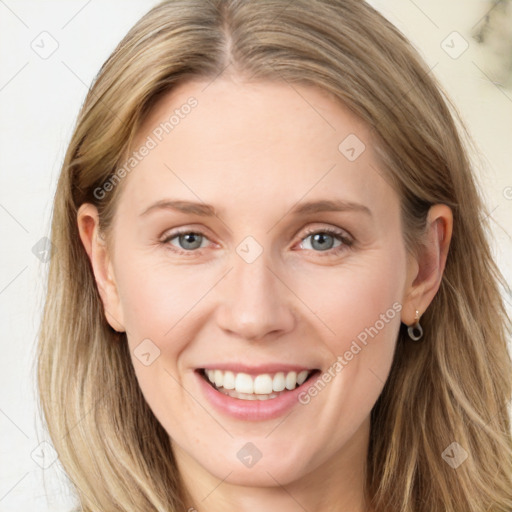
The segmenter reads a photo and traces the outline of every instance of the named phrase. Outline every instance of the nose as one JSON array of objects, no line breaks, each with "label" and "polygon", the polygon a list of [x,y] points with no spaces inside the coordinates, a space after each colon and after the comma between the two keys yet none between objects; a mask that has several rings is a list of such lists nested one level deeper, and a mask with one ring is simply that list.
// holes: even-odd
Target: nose
[{"label": "nose", "polygon": [[264,252],[254,262],[248,263],[235,254],[234,261],[234,268],[222,282],[222,288],[218,290],[222,301],[217,310],[217,323],[219,327],[229,334],[251,341],[261,340],[271,337],[277,337],[293,329],[296,321],[292,308],[291,302],[293,295],[269,263]]}]

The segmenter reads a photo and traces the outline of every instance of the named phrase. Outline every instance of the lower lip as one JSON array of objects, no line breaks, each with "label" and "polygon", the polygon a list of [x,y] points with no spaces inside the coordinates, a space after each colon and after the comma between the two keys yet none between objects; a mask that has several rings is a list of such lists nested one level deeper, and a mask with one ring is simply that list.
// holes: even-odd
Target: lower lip
[{"label": "lower lip", "polygon": [[303,392],[307,391],[308,387],[313,384],[320,373],[311,377],[304,383],[293,390],[284,392],[277,397],[272,399],[262,400],[244,400],[231,397],[217,390],[205,380],[199,371],[195,371],[196,378],[199,380],[199,384],[203,393],[211,404],[222,413],[237,419],[253,421],[260,421],[278,418],[286,413],[296,405],[301,405],[298,399],[298,395]]}]

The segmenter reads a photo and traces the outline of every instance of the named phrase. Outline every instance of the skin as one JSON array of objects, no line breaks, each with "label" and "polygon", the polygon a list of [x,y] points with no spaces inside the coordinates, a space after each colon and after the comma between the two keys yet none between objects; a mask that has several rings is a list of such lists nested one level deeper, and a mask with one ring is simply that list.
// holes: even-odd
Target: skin
[{"label": "skin", "polygon": [[[248,82],[226,77],[211,82],[186,82],[160,100],[140,130],[133,147],[138,148],[157,125],[194,95],[199,105],[137,165],[125,180],[114,222],[114,243],[110,247],[99,234],[97,210],[90,204],[81,205],[77,218],[82,242],[90,258],[108,321],[114,329],[126,332],[138,381],[149,406],[171,437],[180,473],[187,488],[187,505],[201,511],[366,511],[363,487],[370,423],[369,416],[390,371],[400,321],[409,325],[415,322],[415,311],[424,312],[439,288],[452,231],[452,215],[447,205],[434,205],[428,214],[427,245],[415,259],[406,250],[403,239],[398,195],[380,174],[367,127],[346,108],[320,89],[274,82]],[[308,405],[296,404],[287,417],[261,421],[242,421],[215,411],[201,394],[193,369],[224,360],[253,364],[281,361],[327,370],[365,328],[371,326],[397,302],[402,308]],[[359,211],[321,212],[298,216],[288,211],[298,203],[321,199],[343,199],[369,207],[371,215]],[[213,204],[218,216],[207,217],[163,209],[139,216],[149,206],[164,198]],[[177,237],[164,243],[163,238],[180,227],[205,234],[200,248],[181,255],[172,249],[186,251],[187,243]],[[352,239],[352,245],[329,238],[322,252],[305,231],[311,226],[317,233],[331,226]],[[366,150],[352,163],[337,148],[350,133],[366,143]],[[132,354],[137,345],[148,338],[160,349],[160,356],[147,367]],[[248,264],[235,250],[246,237],[251,235],[264,250],[254,262]],[[249,469],[237,459],[237,453],[246,442],[253,442],[263,457]]]}]

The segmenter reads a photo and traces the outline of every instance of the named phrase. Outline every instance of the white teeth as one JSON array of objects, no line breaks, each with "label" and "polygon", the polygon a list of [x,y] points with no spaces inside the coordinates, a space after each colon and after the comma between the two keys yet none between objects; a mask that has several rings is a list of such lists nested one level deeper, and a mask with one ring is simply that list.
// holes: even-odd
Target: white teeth
[{"label": "white teeth", "polygon": [[283,372],[279,372],[274,375],[273,382],[272,386],[274,391],[279,392],[284,390],[285,388],[285,375]]},{"label": "white teeth", "polygon": [[273,389],[273,381],[271,376],[267,374],[259,375],[254,379],[254,394],[268,394],[272,393]]},{"label": "white teeth", "polygon": [[279,372],[273,375],[267,374],[260,374],[253,378],[251,375],[244,373],[236,373],[229,371],[216,370],[209,369],[205,371],[208,380],[218,388],[234,391],[229,395],[240,394],[254,396],[254,399],[266,399],[274,393],[278,393],[285,390],[292,390],[303,384],[311,372],[306,369],[298,373],[293,371],[287,373]]},{"label": "white teeth", "polygon": [[252,394],[254,391],[254,382],[251,376],[247,374],[243,373],[237,373],[235,379],[235,390],[240,393]]},{"label": "white teeth", "polygon": [[297,384],[300,385],[305,381],[307,377],[309,372],[306,370],[302,371],[297,375]]},{"label": "white teeth", "polygon": [[296,372],[289,372],[286,376],[285,383],[286,389],[291,390],[292,390],[296,387],[297,377],[297,376]]},{"label": "white teeth", "polygon": [[216,386],[219,387],[219,386],[223,385],[223,372],[219,370],[215,370],[214,373],[214,381]]},{"label": "white teeth", "polygon": [[222,383],[221,383],[224,388],[230,390],[235,389],[235,377],[234,373],[230,371],[226,371],[225,373],[224,371],[224,378]]}]

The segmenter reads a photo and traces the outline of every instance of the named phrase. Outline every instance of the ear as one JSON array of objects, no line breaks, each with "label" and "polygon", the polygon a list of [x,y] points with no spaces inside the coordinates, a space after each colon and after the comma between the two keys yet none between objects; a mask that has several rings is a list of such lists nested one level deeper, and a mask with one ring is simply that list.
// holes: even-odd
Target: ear
[{"label": "ear", "polygon": [[428,212],[424,243],[419,246],[418,253],[414,258],[411,254],[409,261],[407,281],[404,296],[402,312],[402,322],[408,325],[414,324],[416,320],[416,309],[422,315],[428,307],[439,289],[445,266],[452,234],[453,222],[452,210],[445,204],[437,204],[432,206]]},{"label": "ear", "polygon": [[96,282],[103,305],[106,318],[108,322],[114,330],[121,332],[125,331],[123,324],[124,323],[121,305],[113,271],[111,259],[109,255],[106,241],[102,236],[99,230],[99,219],[97,208],[93,205],[89,203],[84,203],[80,207],[77,213],[77,220],[80,237],[91,263]]}]

